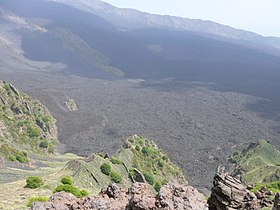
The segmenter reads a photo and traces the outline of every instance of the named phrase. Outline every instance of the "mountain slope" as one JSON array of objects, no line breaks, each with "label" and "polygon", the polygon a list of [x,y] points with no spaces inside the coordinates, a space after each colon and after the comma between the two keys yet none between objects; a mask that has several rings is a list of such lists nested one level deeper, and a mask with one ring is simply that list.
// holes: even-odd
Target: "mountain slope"
[{"label": "mountain slope", "polygon": [[[9,28],[9,33],[13,33],[21,43],[23,55],[30,60],[42,62],[59,63],[64,64],[65,68],[59,71],[65,73],[89,77],[110,78],[123,77],[136,79],[155,80],[168,78],[175,81],[197,81],[209,83],[213,83],[215,88],[219,89],[224,88],[248,94],[266,98],[267,96],[271,100],[279,99],[279,95],[274,90],[279,89],[280,71],[279,73],[280,57],[271,55],[272,49],[268,48],[264,51],[251,46],[234,43],[233,39],[223,40],[188,31],[171,30],[167,28],[138,28],[126,31],[121,30],[103,18],[101,14],[107,14],[103,10],[103,2],[97,2],[100,14],[94,14],[82,11],[66,5],[50,1],[41,1],[27,0],[23,2],[13,0],[1,2],[2,10],[2,19]],[[4,34],[8,33],[3,26]],[[8,39],[8,35],[3,38]]]},{"label": "mountain slope", "polygon": [[50,153],[54,153],[54,145],[58,143],[56,138],[57,132],[54,119],[46,108],[38,101],[33,99],[27,95],[19,92],[15,87],[10,84],[0,80],[0,155],[11,161],[25,162],[29,162],[29,156],[33,153],[43,153],[47,151]]},{"label": "mountain slope", "polygon": [[271,182],[280,181],[280,152],[272,145],[263,139],[259,143],[250,145],[248,149],[243,151],[241,154],[235,153],[235,157],[232,157],[236,160],[235,171],[236,172],[232,172],[237,174],[241,172],[242,179],[249,184],[253,184],[265,182]]},{"label": "mountain slope", "polygon": [[54,1],[70,5],[79,9],[96,14],[111,23],[118,27],[125,29],[132,29],[149,27],[153,27],[174,29],[199,33],[204,34],[207,36],[214,36],[222,37],[235,40],[239,40],[248,41],[257,44],[261,45],[265,45],[273,47],[280,49],[280,38],[276,37],[264,37],[255,33],[243,30],[237,29],[210,21],[206,21],[197,19],[193,19],[183,18],[171,16],[155,15],[143,12],[138,11],[133,9],[128,9],[118,8],[106,3],[99,0],[56,0]]}]

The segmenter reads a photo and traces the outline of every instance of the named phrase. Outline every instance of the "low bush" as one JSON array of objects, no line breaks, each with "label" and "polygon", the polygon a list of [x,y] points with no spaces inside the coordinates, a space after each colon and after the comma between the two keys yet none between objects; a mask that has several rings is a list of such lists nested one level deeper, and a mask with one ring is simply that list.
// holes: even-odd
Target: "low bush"
[{"label": "low bush", "polygon": [[49,145],[48,141],[46,140],[42,140],[44,141],[40,142],[39,147],[42,148],[47,149]]},{"label": "low bush", "polygon": [[62,184],[55,188],[54,193],[56,192],[60,192],[62,191],[70,193],[74,195],[78,198],[81,198],[82,196],[82,195],[79,189],[76,187],[72,185],[66,184]]},{"label": "low bush", "polygon": [[26,186],[25,186],[26,188],[35,189],[41,187],[43,184],[42,178],[37,176],[31,176],[27,178],[26,181]]},{"label": "low bush", "polygon": [[117,172],[111,172],[110,176],[111,180],[112,181],[116,183],[120,183],[122,180],[122,179],[121,175]]},{"label": "low bush", "polygon": [[151,173],[147,172],[144,172],[144,175],[145,179],[150,185],[154,185],[155,179],[154,181],[154,177]]},{"label": "low bush", "polygon": [[85,197],[89,195],[89,192],[88,191],[83,189],[84,190],[80,190],[80,192],[83,198],[84,197]]},{"label": "low bush", "polygon": [[67,176],[66,176],[61,179],[61,183],[64,184],[73,185],[73,182],[71,177]]},{"label": "low bush", "polygon": [[31,207],[32,206],[34,202],[47,202],[48,200],[48,198],[44,196],[35,196],[37,197],[32,197],[28,199],[27,207]]},{"label": "low bush", "polygon": [[103,163],[100,168],[102,173],[108,176],[110,175],[111,171],[111,166],[108,164],[107,163]]},{"label": "low bush", "polygon": [[112,157],[110,161],[114,164],[123,164],[123,161],[120,160],[114,157]]},{"label": "low bush", "polygon": [[38,137],[40,134],[40,132],[37,128],[29,127],[28,126],[27,133],[30,138],[34,137]]},{"label": "low bush", "polygon": [[158,192],[159,192],[162,186],[162,182],[158,181],[157,181],[154,186],[154,189]]}]

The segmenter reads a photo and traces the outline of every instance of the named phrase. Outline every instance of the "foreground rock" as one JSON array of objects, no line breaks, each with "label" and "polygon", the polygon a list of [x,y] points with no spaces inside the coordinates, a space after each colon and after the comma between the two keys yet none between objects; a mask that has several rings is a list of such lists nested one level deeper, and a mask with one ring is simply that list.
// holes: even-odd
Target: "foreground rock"
[{"label": "foreground rock", "polygon": [[191,186],[179,186],[172,184],[168,184],[162,187],[162,188],[158,194],[151,192],[146,184],[142,183],[135,183],[132,187],[127,190],[119,187],[115,184],[111,184],[100,192],[100,194],[94,197],[90,197],[83,199],[78,199],[70,194],[63,192],[57,193],[52,196],[48,202],[44,203],[38,202],[34,203],[31,209],[34,210],[72,210],[77,209],[86,210],[158,210],[160,209],[165,210],[173,210],[177,209],[184,210],[206,210],[207,208],[204,196]]},{"label": "foreground rock", "polygon": [[273,210],[280,210],[280,195],[278,192],[275,197],[274,203]]},{"label": "foreground rock", "polygon": [[209,210],[232,210],[236,209],[249,210],[258,210],[264,207],[272,207],[273,202],[267,199],[271,192],[263,189],[255,193],[250,192],[241,182],[241,181],[237,179],[222,171],[219,171],[214,178],[212,192],[210,197],[208,201]]}]

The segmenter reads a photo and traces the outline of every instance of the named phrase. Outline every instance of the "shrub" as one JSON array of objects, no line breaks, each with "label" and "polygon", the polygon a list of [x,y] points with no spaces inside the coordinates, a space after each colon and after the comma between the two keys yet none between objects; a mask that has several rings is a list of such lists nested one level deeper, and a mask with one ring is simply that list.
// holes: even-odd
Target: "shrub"
[{"label": "shrub", "polygon": [[67,176],[66,176],[61,179],[61,183],[64,184],[73,185],[73,182],[71,177]]},{"label": "shrub", "polygon": [[154,177],[152,174],[148,172],[144,172],[144,176],[146,181],[151,185],[154,185],[154,180],[155,182]]},{"label": "shrub", "polygon": [[105,163],[103,163],[100,168],[102,173],[109,176],[111,172],[111,166],[109,164]]},{"label": "shrub", "polygon": [[111,180],[112,181],[116,183],[120,183],[122,180],[122,179],[121,175],[117,172],[111,172],[110,176]]},{"label": "shrub", "polygon": [[35,196],[37,197],[32,197],[28,199],[27,207],[31,207],[34,202],[47,202],[48,200],[48,198],[43,196]]},{"label": "shrub", "polygon": [[40,142],[39,147],[42,148],[47,149],[49,145],[48,141],[46,140],[42,140],[44,141]]},{"label": "shrub", "polygon": [[162,182],[158,181],[155,183],[154,189],[158,192],[159,192],[162,186]]},{"label": "shrub", "polygon": [[82,197],[85,197],[89,195],[89,192],[88,191],[83,189],[83,190],[80,191]]},{"label": "shrub", "polygon": [[17,160],[15,156],[13,155],[11,155],[7,158],[11,161],[16,161]]},{"label": "shrub", "polygon": [[161,168],[163,168],[164,164],[164,160],[160,159],[159,161],[158,159],[158,166]]},{"label": "shrub", "polygon": [[70,193],[74,195],[78,198],[82,197],[82,195],[79,189],[76,187],[72,185],[66,184],[62,184],[55,188],[54,193],[56,192],[60,192],[62,191]]},{"label": "shrub", "polygon": [[130,169],[129,171],[129,175],[134,181],[136,178],[136,174],[134,170],[135,169]]},{"label": "shrub", "polygon": [[35,189],[41,187],[43,184],[42,178],[37,176],[31,176],[32,177],[28,177],[26,180],[26,186],[25,186],[26,188]]},{"label": "shrub", "polygon": [[10,84],[4,83],[4,88],[6,91],[10,91],[11,89],[9,85]]},{"label": "shrub", "polygon": [[28,127],[27,132],[28,136],[32,138],[33,137],[38,137],[40,135],[40,131],[38,129],[30,127]]},{"label": "shrub", "polygon": [[18,152],[15,157],[16,157],[16,160],[22,163],[28,162],[27,154],[23,152]]},{"label": "shrub", "polygon": [[141,149],[139,145],[136,145],[135,149],[138,151],[142,150]]},{"label": "shrub", "polygon": [[48,151],[50,153],[54,153],[54,146],[51,144],[49,144]]},{"label": "shrub", "polygon": [[114,164],[123,164],[123,161],[120,160],[114,157],[112,157],[110,161]]}]

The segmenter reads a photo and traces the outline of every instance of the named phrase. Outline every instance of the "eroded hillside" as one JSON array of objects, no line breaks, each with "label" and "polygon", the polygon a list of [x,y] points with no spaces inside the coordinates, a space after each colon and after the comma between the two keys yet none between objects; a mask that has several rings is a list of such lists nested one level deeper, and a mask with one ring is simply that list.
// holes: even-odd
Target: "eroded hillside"
[{"label": "eroded hillside", "polygon": [[57,130],[55,124],[55,120],[45,106],[44,106],[38,101],[25,94],[20,92],[12,85],[3,81],[0,81],[0,155],[6,159],[6,161],[14,161],[23,163],[28,162],[32,153],[53,153],[55,145],[57,144]]}]

